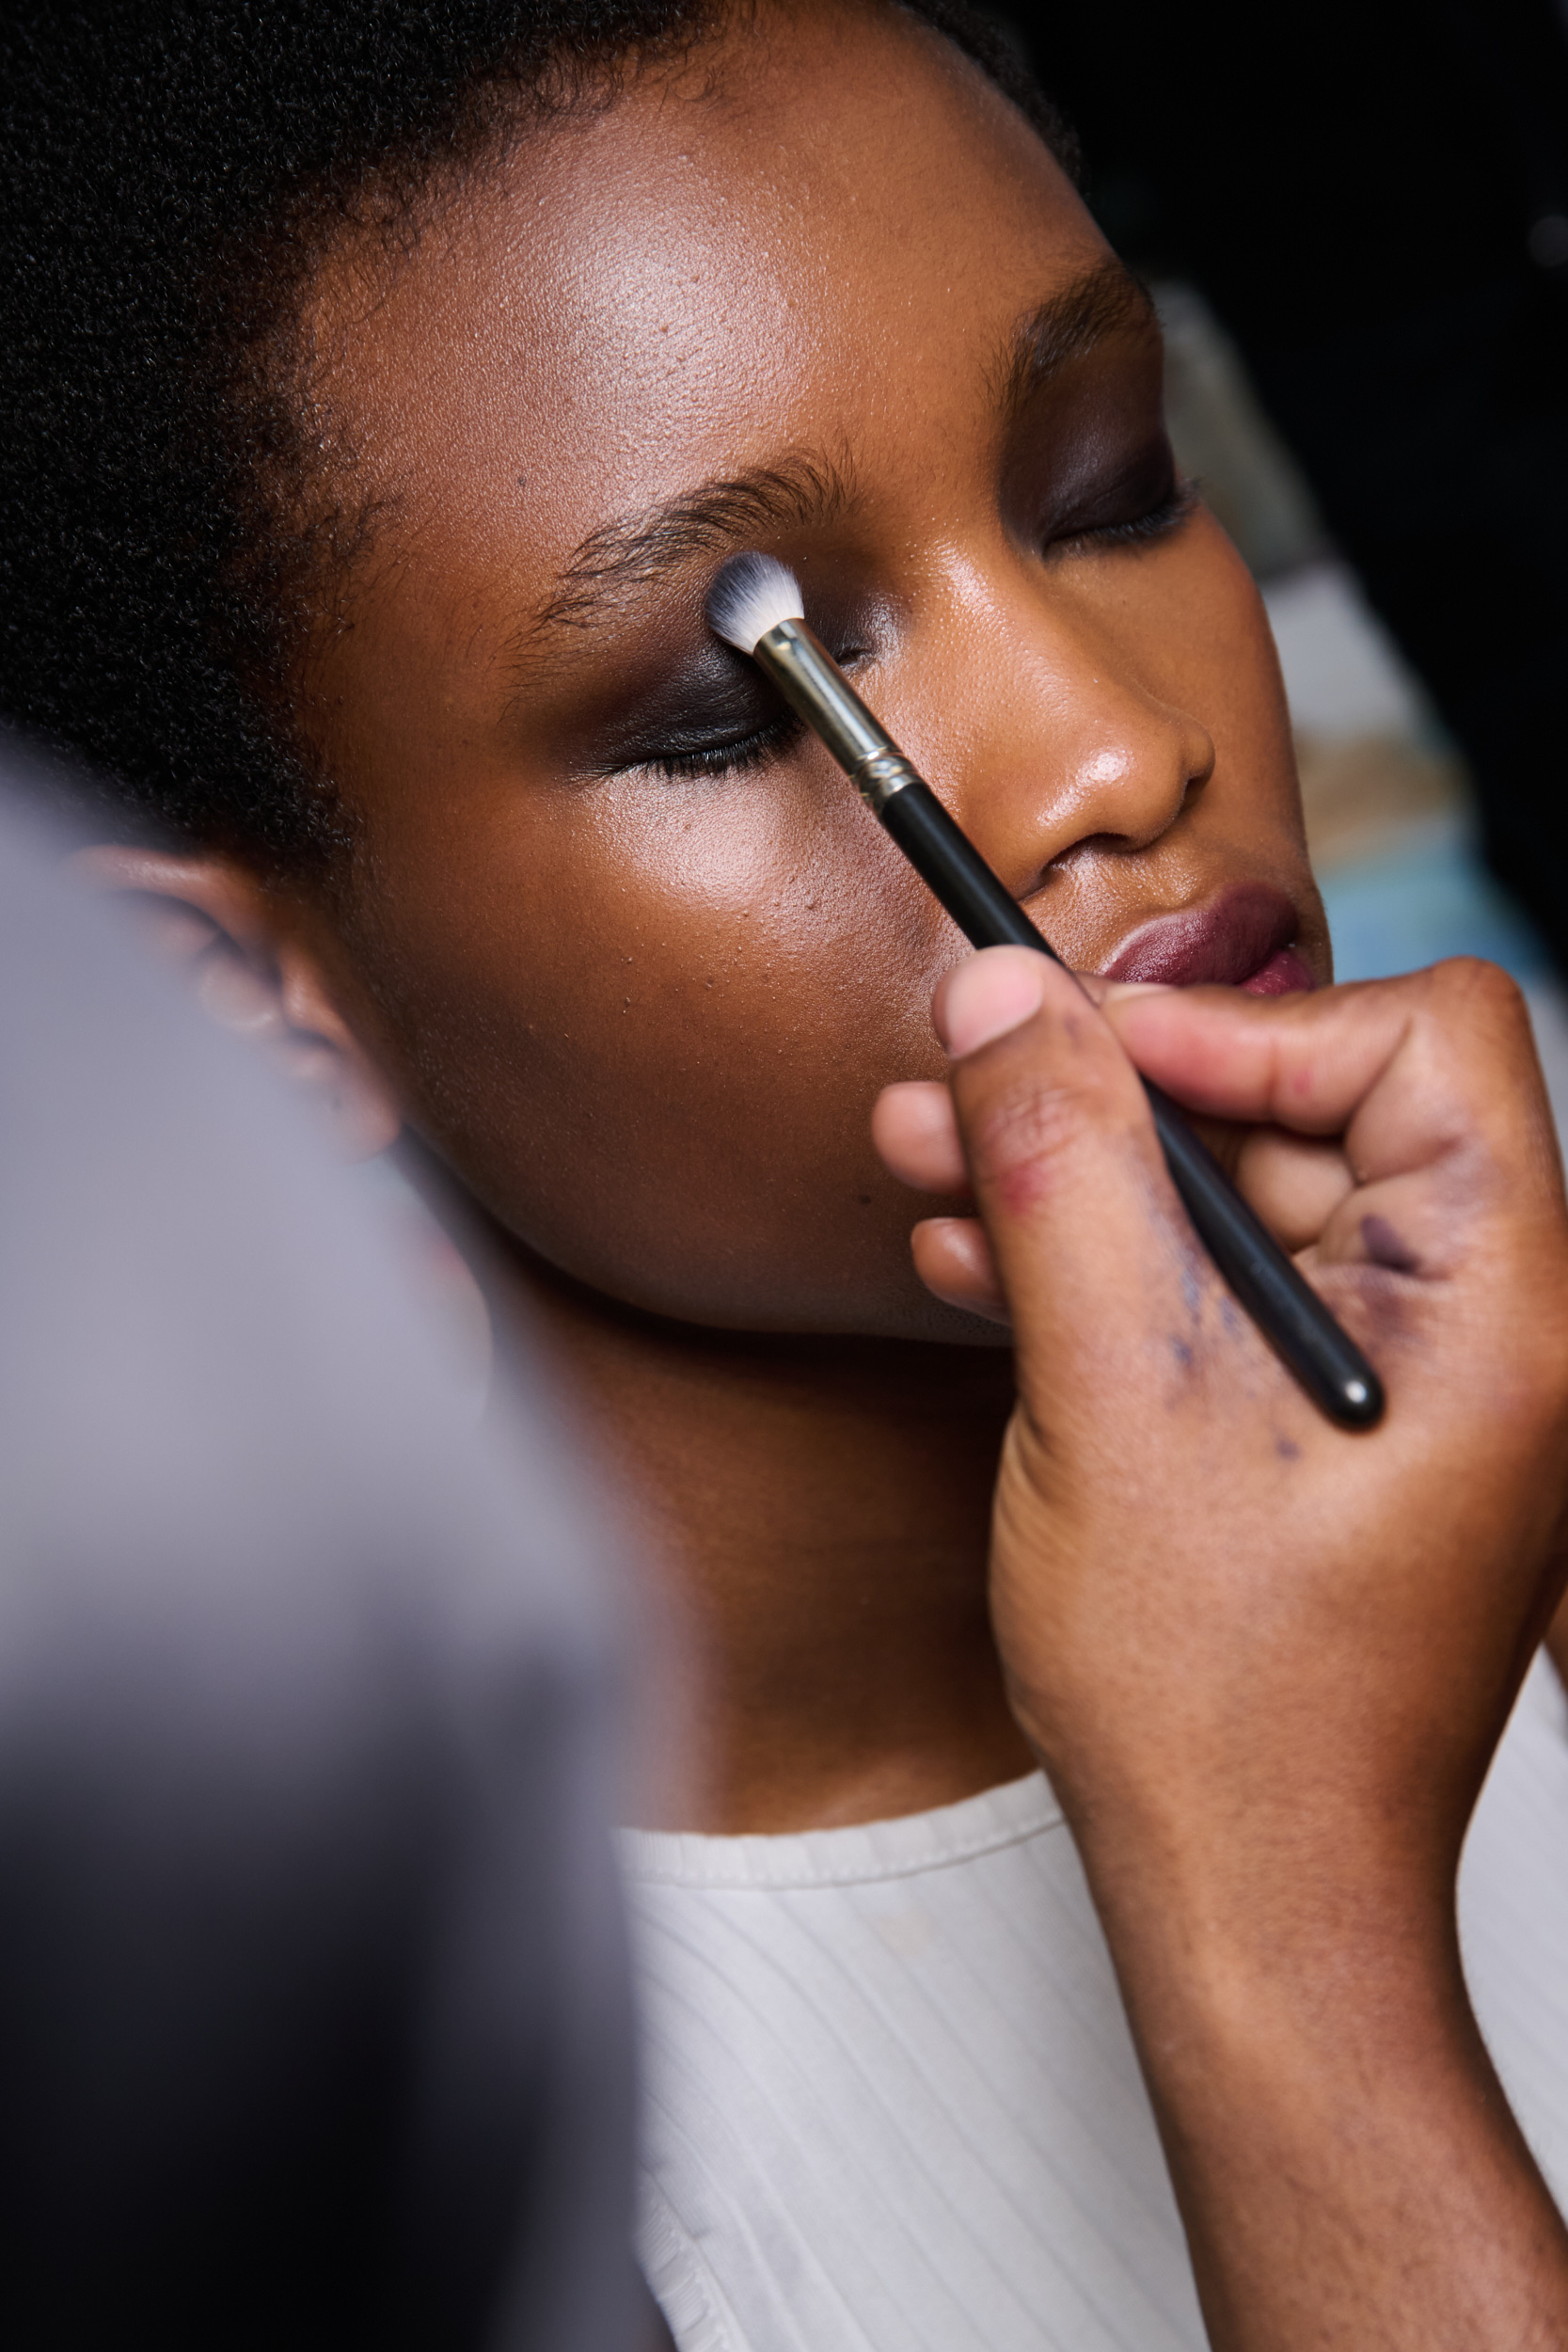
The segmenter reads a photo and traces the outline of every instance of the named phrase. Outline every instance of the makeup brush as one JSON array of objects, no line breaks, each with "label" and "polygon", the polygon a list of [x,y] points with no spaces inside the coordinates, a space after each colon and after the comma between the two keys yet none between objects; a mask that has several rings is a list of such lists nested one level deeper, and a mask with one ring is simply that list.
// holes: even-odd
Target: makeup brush
[{"label": "makeup brush", "polygon": [[[847,772],[867,805],[974,947],[1021,944],[1062,961],[861,699],[803,619],[800,583],[782,563],[754,551],[726,562],[709,589],[705,615],[715,633],[755,660]],[[1370,1428],[1382,1415],[1386,1397],[1378,1375],[1228,1179],[1170,1097],[1145,1078],[1157,1134],[1175,1186],[1210,1255],[1241,1303],[1307,1394],[1329,1418],[1348,1427]]]}]

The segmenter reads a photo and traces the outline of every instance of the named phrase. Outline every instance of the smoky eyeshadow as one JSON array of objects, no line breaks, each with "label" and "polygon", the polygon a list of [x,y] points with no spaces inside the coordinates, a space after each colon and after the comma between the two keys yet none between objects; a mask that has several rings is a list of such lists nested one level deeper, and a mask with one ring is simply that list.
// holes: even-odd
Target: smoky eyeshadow
[{"label": "smoky eyeshadow", "polygon": [[1069,536],[1079,532],[1111,528],[1137,517],[1171,496],[1179,478],[1169,437],[1162,431],[1118,459],[1113,452],[1097,453],[1097,459],[1076,477],[1053,482],[1040,520],[1045,537]]},{"label": "smoky eyeshadow", "polygon": [[713,639],[624,688],[600,708],[580,744],[583,766],[604,772],[741,739],[775,723],[785,710],[782,699],[759,670],[731,648]]},{"label": "smoky eyeshadow", "polygon": [[[585,772],[603,773],[741,741],[784,721],[789,714],[780,694],[755,664],[703,628],[701,635],[682,647],[665,644],[662,660],[645,664],[606,694],[578,742],[578,759]],[[858,667],[877,631],[869,605],[851,614],[847,598],[818,589],[811,598],[814,621],[839,660],[851,670]]]},{"label": "smoky eyeshadow", "polygon": [[1102,350],[1098,364],[1070,372],[1024,405],[1015,421],[1002,471],[1002,501],[1010,527],[1031,541],[1049,541],[1131,519],[1134,513],[1169,496],[1177,476],[1162,413],[1159,345],[1140,342],[1130,348]]}]

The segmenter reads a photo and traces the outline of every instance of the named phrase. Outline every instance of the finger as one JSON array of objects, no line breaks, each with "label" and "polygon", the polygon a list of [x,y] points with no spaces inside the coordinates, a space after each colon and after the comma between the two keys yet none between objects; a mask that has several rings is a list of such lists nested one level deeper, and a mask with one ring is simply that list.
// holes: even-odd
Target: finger
[{"label": "finger", "polygon": [[968,1192],[968,1174],[948,1087],[939,1082],[911,1081],[885,1087],[872,1110],[872,1142],[886,1168],[901,1183],[928,1193],[961,1195]]},{"label": "finger", "polygon": [[1456,960],[1403,978],[1268,1003],[1213,991],[1107,1005],[1107,1017],[1149,1074],[1205,1108],[1320,1135],[1338,1129],[1355,1187],[1325,1219],[1315,1251],[1320,1263],[1370,1263],[1402,1275],[1448,1276],[1499,1248],[1528,1253],[1562,1215],[1562,1173],[1525,1003],[1513,983],[1497,968],[1473,960]]},{"label": "finger", "polygon": [[[938,1036],[951,1057],[958,1057],[1034,1016],[1044,1000],[1051,960],[1029,948],[1009,946],[986,949],[945,973],[932,997],[932,1021]],[[1076,1000],[1083,1002],[1083,991],[1076,980],[1065,980]]]},{"label": "finger", "polygon": [[1495,966],[1460,958],[1400,978],[1277,999],[1257,999],[1238,991],[1209,989],[1111,994],[1104,1015],[1139,1069],[1192,1108],[1226,1119],[1281,1126],[1307,1136],[1356,1135],[1350,1160],[1361,1177],[1421,1164],[1458,1134],[1504,1133],[1544,1124],[1545,1104],[1526,1009],[1516,986]]},{"label": "finger", "polygon": [[984,1228],[974,1218],[944,1217],[921,1220],[912,1231],[911,1247],[917,1275],[929,1290],[946,1303],[1006,1326],[1011,1319]]},{"label": "finger", "polygon": [[1333,1216],[1353,1192],[1355,1184],[1348,1162],[1337,1140],[1304,1137],[1277,1128],[1264,1127],[1244,1132],[1231,1159],[1231,1173],[1240,1191],[1288,1251],[1299,1251],[1319,1241]]},{"label": "finger", "polygon": [[1215,1346],[1265,1358],[1262,1343],[1219,1310],[1222,1292],[1188,1225],[1166,1175],[1142,1086],[1108,1025],[1068,974],[1025,949],[987,950],[948,976],[936,1009],[939,1030],[955,1057],[951,1083],[973,1186],[1018,1337],[1021,1381],[1036,1408],[1053,1414],[1100,1411],[1113,1393],[1119,1425],[1131,1396],[1149,1396]]}]

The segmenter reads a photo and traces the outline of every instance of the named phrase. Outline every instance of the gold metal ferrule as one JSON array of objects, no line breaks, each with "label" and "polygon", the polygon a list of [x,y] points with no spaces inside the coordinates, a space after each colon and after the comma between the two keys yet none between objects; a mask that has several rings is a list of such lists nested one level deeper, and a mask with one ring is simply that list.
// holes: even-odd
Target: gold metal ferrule
[{"label": "gold metal ferrule", "polygon": [[873,812],[879,814],[893,794],[919,779],[895,742],[860,698],[832,657],[803,620],[791,619],[779,624],[757,640],[753,655],[788,702],[848,773]]},{"label": "gold metal ferrule", "polygon": [[872,813],[879,817],[893,797],[910,786],[922,781],[912,765],[901,752],[894,751],[875,755],[852,771],[852,780],[865,803]]}]

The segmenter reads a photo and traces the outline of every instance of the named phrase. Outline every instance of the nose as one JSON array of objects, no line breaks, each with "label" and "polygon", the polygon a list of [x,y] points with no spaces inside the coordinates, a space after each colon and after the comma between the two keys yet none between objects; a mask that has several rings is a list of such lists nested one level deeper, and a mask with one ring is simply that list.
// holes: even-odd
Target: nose
[{"label": "nose", "polygon": [[1094,853],[1129,857],[1160,842],[1212,772],[1213,740],[1196,718],[1163,698],[1138,640],[1117,611],[1026,579],[1008,597],[965,596],[940,620],[927,642],[941,644],[937,683],[943,706],[927,709],[947,749],[933,764],[932,785],[1017,899],[1026,900],[1048,878]]}]

